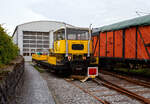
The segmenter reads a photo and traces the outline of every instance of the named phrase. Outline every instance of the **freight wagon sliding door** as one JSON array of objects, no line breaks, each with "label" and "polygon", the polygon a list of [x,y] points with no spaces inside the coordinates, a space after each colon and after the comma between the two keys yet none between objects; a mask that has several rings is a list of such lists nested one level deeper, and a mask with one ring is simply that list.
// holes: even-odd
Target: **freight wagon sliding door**
[{"label": "freight wagon sliding door", "polygon": [[112,58],[113,57],[118,58],[122,58],[123,56],[123,32],[122,30],[118,30],[116,31],[108,32],[104,32],[100,33],[100,57],[108,57]]},{"label": "freight wagon sliding door", "polygon": [[124,49],[125,53],[124,51],[125,55],[124,55],[126,59],[135,59],[136,57],[136,27],[132,27],[132,28],[125,29],[125,44],[124,42],[125,46],[125,51]]},{"label": "freight wagon sliding door", "polygon": [[137,28],[137,58],[142,59],[150,59],[150,26],[139,26],[141,27]]}]

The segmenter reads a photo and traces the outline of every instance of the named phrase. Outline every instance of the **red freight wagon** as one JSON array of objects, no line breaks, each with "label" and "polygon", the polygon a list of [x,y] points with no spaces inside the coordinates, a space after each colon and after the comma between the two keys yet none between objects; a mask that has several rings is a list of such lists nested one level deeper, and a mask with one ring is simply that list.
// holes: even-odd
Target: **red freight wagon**
[{"label": "red freight wagon", "polygon": [[99,63],[100,65],[106,63],[121,63],[119,62],[125,63],[129,65],[131,64],[134,65],[145,64],[150,65],[150,15],[145,16],[141,17],[140,17],[125,21],[102,27],[93,29],[92,37],[93,43],[93,50],[94,56],[99,57]]}]

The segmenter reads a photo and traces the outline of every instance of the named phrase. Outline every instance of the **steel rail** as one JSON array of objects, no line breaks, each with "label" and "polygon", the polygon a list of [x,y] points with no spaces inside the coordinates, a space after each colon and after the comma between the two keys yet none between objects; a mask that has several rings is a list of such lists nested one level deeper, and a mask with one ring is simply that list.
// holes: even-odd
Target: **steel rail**
[{"label": "steel rail", "polygon": [[95,79],[93,79],[93,81],[100,85],[103,85],[111,89],[117,90],[116,91],[124,94],[131,97],[143,102],[146,104],[150,104],[150,100],[143,97],[144,96],[137,95],[137,94],[130,91],[120,86],[114,84],[110,82],[105,80],[105,79],[100,78],[100,77],[101,76],[97,77],[100,81],[98,81]]},{"label": "steel rail", "polygon": [[88,94],[97,100],[104,104],[110,104],[110,103],[106,101],[99,98],[91,93],[89,92],[91,91],[86,90],[80,86],[76,84],[71,81],[69,81],[65,79],[65,80],[75,86],[80,89],[84,92]]},{"label": "steel rail", "polygon": [[139,81],[123,76],[112,73],[104,71],[100,71],[104,74],[110,75],[124,80],[125,80],[129,82],[131,82],[135,84],[139,85],[150,88],[150,83],[141,81],[137,80]]}]

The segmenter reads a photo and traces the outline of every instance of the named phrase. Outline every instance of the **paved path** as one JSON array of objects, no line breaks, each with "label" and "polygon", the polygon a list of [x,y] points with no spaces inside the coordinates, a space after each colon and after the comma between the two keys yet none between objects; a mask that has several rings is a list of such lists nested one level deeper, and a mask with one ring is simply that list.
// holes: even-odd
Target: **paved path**
[{"label": "paved path", "polygon": [[21,99],[18,99],[18,104],[55,104],[55,103],[51,94],[51,93],[48,88],[46,81],[40,76],[39,72],[35,70],[33,66],[30,65],[30,64],[26,62],[25,65],[24,81],[24,83],[21,94]]}]

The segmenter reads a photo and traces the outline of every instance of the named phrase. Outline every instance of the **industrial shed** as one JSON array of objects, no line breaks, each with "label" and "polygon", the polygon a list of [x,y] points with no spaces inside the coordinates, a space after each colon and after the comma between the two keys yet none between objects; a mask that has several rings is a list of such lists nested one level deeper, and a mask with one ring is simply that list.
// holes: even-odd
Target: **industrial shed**
[{"label": "industrial shed", "polygon": [[44,50],[48,50],[53,47],[53,31],[62,27],[63,26],[67,25],[69,27],[74,27],[74,26],[67,24],[63,22],[51,21],[32,21],[34,22],[30,22],[26,23],[16,26],[12,38],[13,36],[13,42],[19,47],[20,51],[20,55],[23,55],[25,59],[25,61],[31,61],[32,59],[32,54],[36,53],[37,52],[42,52]]},{"label": "industrial shed", "polygon": [[99,28],[95,28],[93,31],[92,37],[93,43],[93,50],[94,56],[96,56],[100,58],[100,63],[114,62],[122,62],[139,64],[140,63],[150,63],[150,15],[145,15],[147,16],[144,16],[136,18],[129,20],[124,21],[110,25],[101,27]]}]

